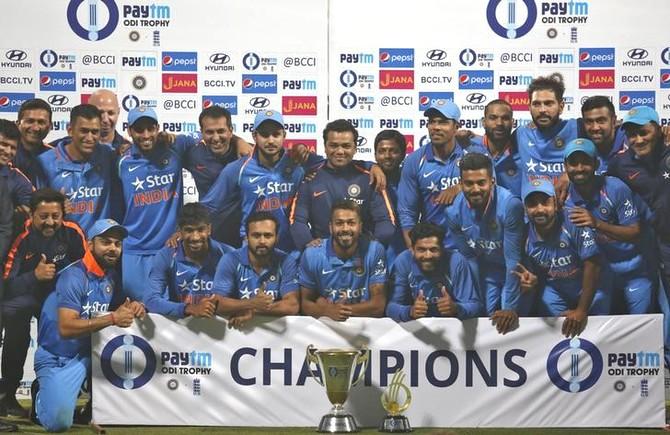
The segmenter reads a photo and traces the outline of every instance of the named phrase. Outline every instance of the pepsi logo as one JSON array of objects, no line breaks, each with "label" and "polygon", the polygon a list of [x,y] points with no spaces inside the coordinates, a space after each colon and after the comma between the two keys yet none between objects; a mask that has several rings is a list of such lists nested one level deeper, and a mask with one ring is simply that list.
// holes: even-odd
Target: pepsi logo
[{"label": "pepsi logo", "polygon": [[661,82],[664,83],[670,83],[670,73],[663,73],[661,76]]},{"label": "pepsi logo", "polygon": [[203,109],[205,109],[211,107],[213,105],[213,101],[209,99],[207,99],[203,101]]},{"label": "pepsi logo", "polygon": [[162,60],[164,66],[165,65],[172,65],[173,61],[173,59],[171,56],[167,55],[165,56],[164,56]]},{"label": "pepsi logo", "polygon": [[620,98],[620,104],[625,105],[629,104],[631,101],[631,97],[627,95],[622,95]]},{"label": "pepsi logo", "polygon": [[51,77],[47,75],[43,75],[40,79],[40,83],[44,86],[49,86],[51,83]]},{"label": "pepsi logo", "polygon": [[420,99],[420,105],[425,106],[423,105],[428,105],[430,102],[430,98],[427,96],[422,96]]},{"label": "pepsi logo", "polygon": [[470,78],[468,74],[461,74],[459,78],[459,82],[462,84],[467,84],[470,80]]},{"label": "pepsi logo", "polygon": [[591,57],[589,52],[587,51],[585,51],[580,54],[580,60],[581,62],[585,62],[589,60],[590,58]]},{"label": "pepsi logo", "polygon": [[253,80],[248,78],[242,81],[244,82],[242,83],[244,88],[251,88],[253,85]]},{"label": "pepsi logo", "polygon": [[389,61],[391,56],[389,52],[384,52],[380,53],[380,62],[382,62],[384,63]]},{"label": "pepsi logo", "polygon": [[0,96],[0,107],[5,107],[9,105],[9,101],[10,101],[9,97],[5,96]]}]

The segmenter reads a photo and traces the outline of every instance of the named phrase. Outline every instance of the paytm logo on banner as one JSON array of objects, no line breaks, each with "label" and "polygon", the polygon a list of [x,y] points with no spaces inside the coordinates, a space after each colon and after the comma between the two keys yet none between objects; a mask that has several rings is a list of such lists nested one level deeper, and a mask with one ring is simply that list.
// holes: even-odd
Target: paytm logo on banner
[{"label": "paytm logo on banner", "polygon": [[580,48],[579,53],[579,68],[613,68],[615,63],[615,48]]},{"label": "paytm logo on banner", "polygon": [[439,101],[444,101],[442,100],[450,101],[454,101],[454,92],[419,92],[419,111],[423,112],[429,108],[433,104]]},{"label": "paytm logo on banner", "polygon": [[414,49],[386,48],[379,49],[379,68],[414,68]]},{"label": "paytm logo on banner", "polygon": [[76,76],[75,72],[48,72],[42,71],[40,74],[40,91],[69,91],[71,92],[76,91]]},{"label": "paytm logo on banner", "polygon": [[[114,0],[87,1],[81,0],[70,0],[67,9],[67,20],[70,27],[75,34],[84,40],[93,41],[103,40],[111,35],[117,27],[119,19],[119,10]],[[98,17],[103,17],[107,15],[107,21],[105,24],[98,22]],[[85,13],[79,14],[79,10],[82,5]],[[102,6],[107,9],[105,12],[98,10]],[[80,21],[80,17],[85,19]]]},{"label": "paytm logo on banner", "polygon": [[459,89],[493,89],[494,79],[493,70],[459,70]]},{"label": "paytm logo on banner", "polygon": [[212,106],[218,106],[227,110],[233,115],[237,115],[237,106],[238,108],[237,96],[216,96],[208,95],[202,97],[202,108],[205,109]]},{"label": "paytm logo on banner", "polygon": [[[151,380],[155,373],[157,364],[156,353],[148,342],[139,336],[127,334],[117,336],[112,339],[106,344],[101,353],[100,358],[101,369],[104,376],[110,383],[120,389],[129,390],[141,388]],[[117,373],[118,369],[122,369],[122,374]],[[112,363],[114,359],[118,364]]]},{"label": "paytm logo on banner", "polygon": [[[489,0],[486,11],[487,22],[494,33],[503,38],[510,39],[514,39],[522,37],[528,33],[533,27],[537,18],[537,8],[534,0],[521,0],[521,2],[513,0],[507,0],[504,2],[501,0]],[[522,4],[526,7],[526,20],[522,23],[516,23],[516,7]],[[498,13],[498,8],[502,2],[504,4],[502,9],[508,13],[506,15]],[[502,24],[500,18],[502,18]]]},{"label": "paytm logo on banner", "polygon": [[17,112],[24,101],[35,98],[35,93],[0,93],[0,112]]},{"label": "paytm logo on banner", "polygon": [[670,88],[670,69],[661,69],[660,74],[660,87],[666,89]]},{"label": "paytm logo on banner", "polygon": [[277,94],[277,75],[249,74],[243,74],[242,79],[242,93],[252,93]]},{"label": "paytm logo on banner", "polygon": [[633,107],[643,105],[655,109],[655,91],[619,91],[619,110],[629,110]]},{"label": "paytm logo on banner", "polygon": [[162,71],[197,71],[197,52],[162,52]]},{"label": "paytm logo on banner", "polygon": [[[578,393],[587,390],[595,385],[602,375],[604,365],[602,355],[598,348],[591,341],[576,337],[571,339],[566,339],[558,343],[550,352],[546,364],[547,374],[554,385],[563,391],[570,393]],[[588,372],[581,370],[584,366],[589,367],[585,360],[590,359],[591,370]],[[569,379],[565,379],[561,373],[570,373]],[[567,351],[570,358],[561,358]],[[570,367],[559,367],[567,364],[568,362]]]}]

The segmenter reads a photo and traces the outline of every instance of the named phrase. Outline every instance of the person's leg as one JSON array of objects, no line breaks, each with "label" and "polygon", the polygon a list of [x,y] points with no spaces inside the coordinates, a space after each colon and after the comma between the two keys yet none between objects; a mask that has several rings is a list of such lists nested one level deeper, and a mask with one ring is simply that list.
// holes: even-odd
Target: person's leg
[{"label": "person's leg", "polygon": [[142,301],[145,289],[146,289],[150,270],[152,255],[131,254],[125,253],[122,256],[122,284],[124,291],[132,300]]}]

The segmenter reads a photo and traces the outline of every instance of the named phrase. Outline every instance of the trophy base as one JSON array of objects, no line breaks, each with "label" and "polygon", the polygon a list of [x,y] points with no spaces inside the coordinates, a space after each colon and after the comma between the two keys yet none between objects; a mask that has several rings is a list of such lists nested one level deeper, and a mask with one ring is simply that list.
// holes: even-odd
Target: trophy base
[{"label": "trophy base", "polygon": [[394,433],[405,433],[413,431],[407,417],[400,415],[395,416],[387,415],[382,422],[379,428],[379,432]]},{"label": "trophy base", "polygon": [[342,414],[338,415],[334,414],[328,414],[323,416],[316,432],[325,433],[350,433],[359,432],[360,430],[357,425],[353,416],[348,414]]}]

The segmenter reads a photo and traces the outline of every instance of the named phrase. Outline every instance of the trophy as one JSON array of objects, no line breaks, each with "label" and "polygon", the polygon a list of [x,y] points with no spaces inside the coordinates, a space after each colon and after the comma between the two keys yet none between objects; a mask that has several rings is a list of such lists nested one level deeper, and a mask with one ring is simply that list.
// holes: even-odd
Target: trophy
[{"label": "trophy", "polygon": [[[312,376],[318,383],[326,388],[328,398],[333,405],[330,413],[322,417],[317,431],[331,433],[342,432],[349,433],[360,431],[352,415],[346,413],[343,406],[347,399],[350,388],[358,383],[364,376],[368,362],[368,351],[367,347],[357,350],[334,349],[320,350],[309,344],[306,351],[306,358],[307,366]],[[321,374],[320,378],[314,375],[310,365],[313,361],[319,367]],[[358,364],[362,364],[358,379],[353,379],[355,369]]]},{"label": "trophy", "polygon": [[[396,371],[388,388],[381,396],[382,407],[387,411],[387,415],[382,422],[379,428],[379,432],[399,433],[412,431],[409,421],[405,416],[400,414],[410,406],[412,398],[410,389],[403,382],[406,375],[400,370]],[[403,391],[402,403],[400,402],[401,390]]]}]

